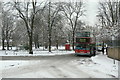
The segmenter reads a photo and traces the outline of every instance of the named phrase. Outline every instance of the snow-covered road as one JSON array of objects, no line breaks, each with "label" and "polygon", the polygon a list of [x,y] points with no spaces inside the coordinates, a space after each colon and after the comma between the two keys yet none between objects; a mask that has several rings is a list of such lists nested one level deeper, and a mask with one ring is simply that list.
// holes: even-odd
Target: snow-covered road
[{"label": "snow-covered road", "polygon": [[27,78],[25,77],[30,78],[63,78],[68,77],[75,78],[90,77],[88,74],[77,69],[78,68],[74,65],[71,65],[68,60],[64,61],[60,60],[55,61],[49,60],[50,61],[46,60],[41,60],[43,61],[37,61],[37,63],[33,61],[28,62],[28,64],[20,67],[19,66],[3,70],[2,76],[5,78]]},{"label": "snow-covered road", "polygon": [[[73,64],[71,64],[71,61],[80,59],[80,57],[76,57],[72,55],[67,55],[69,56],[56,56],[49,58],[50,59],[44,57],[44,59],[42,59],[35,61],[37,60],[33,60],[27,61],[29,60],[23,61],[14,61],[16,60],[8,61],[3,61],[4,64],[8,64],[8,66],[5,66],[7,67],[3,69],[2,73],[2,77],[5,78],[59,78],[72,77],[70,78],[90,77],[87,73],[80,71],[82,70],[78,70],[78,68]],[[81,57],[81,59],[86,58],[90,58],[88,57]]]},{"label": "snow-covered road", "polygon": [[[0,71],[2,71],[2,78],[112,78],[117,77],[117,70],[119,69],[112,69],[111,61],[111,60],[107,59],[109,60],[106,59],[107,57],[103,55],[100,55],[92,58],[88,57],[76,57],[72,55],[65,56],[59,55],[60,56],[55,56],[50,58],[47,56],[43,56],[45,57],[39,60],[7,60],[1,61],[1,62],[3,66],[1,70]],[[107,60],[108,64],[104,65],[98,60],[102,60],[100,59]],[[107,65],[110,66],[108,69],[106,67]],[[95,60],[97,61],[92,61]],[[115,68],[118,66],[114,67]],[[105,70],[107,71],[104,71]],[[110,72],[107,72],[108,71]]]}]

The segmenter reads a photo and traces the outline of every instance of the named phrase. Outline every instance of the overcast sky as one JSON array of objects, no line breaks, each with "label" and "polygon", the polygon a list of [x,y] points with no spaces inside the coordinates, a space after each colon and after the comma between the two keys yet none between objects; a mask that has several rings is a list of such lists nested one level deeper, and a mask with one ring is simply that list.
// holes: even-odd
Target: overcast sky
[{"label": "overcast sky", "polygon": [[86,17],[85,21],[86,19],[86,23],[87,21],[89,25],[94,25],[96,21],[96,15],[98,11],[98,0],[86,0],[86,5],[87,3],[86,8],[87,10]]}]

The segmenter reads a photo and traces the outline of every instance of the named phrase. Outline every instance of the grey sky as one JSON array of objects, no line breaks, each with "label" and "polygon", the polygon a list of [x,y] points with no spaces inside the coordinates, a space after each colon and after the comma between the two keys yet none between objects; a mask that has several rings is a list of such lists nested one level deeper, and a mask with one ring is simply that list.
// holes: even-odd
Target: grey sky
[{"label": "grey sky", "polygon": [[87,10],[85,19],[86,23],[88,23],[90,25],[94,25],[96,22],[96,16],[98,9],[98,0],[87,0],[85,1],[86,3],[86,10]]}]

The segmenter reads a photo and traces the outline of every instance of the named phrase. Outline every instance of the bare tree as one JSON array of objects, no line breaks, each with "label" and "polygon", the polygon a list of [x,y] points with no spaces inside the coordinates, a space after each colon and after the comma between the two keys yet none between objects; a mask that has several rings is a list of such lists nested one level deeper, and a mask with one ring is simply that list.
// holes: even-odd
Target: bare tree
[{"label": "bare tree", "polygon": [[72,45],[74,51],[74,43],[75,33],[77,26],[79,18],[84,15],[85,10],[84,9],[83,2],[81,1],[77,2],[71,2],[65,3],[62,7],[64,14],[68,20],[70,24],[72,32]]},{"label": "bare tree", "polygon": [[3,25],[3,4],[4,3],[0,2],[1,6],[0,4],[1,10],[0,8],[1,12],[1,16],[0,14],[1,18],[1,31],[2,43],[2,50],[5,50],[5,44],[4,46],[5,40],[5,32],[4,31],[5,29]]},{"label": "bare tree", "polygon": [[64,39],[65,34],[63,30],[64,26],[64,22],[63,17],[61,14],[58,14],[58,16],[56,16],[55,22],[53,27],[52,34],[52,41],[56,47],[57,50],[58,48],[58,46],[63,43],[64,43],[63,37]]},{"label": "bare tree", "polygon": [[19,2],[14,2],[14,6],[15,8],[18,12],[20,17],[24,22],[26,26],[28,36],[29,40],[29,54],[33,54],[32,46],[33,40],[33,33],[35,18],[37,13],[39,12],[40,8],[39,8],[42,4],[41,2],[40,5],[37,5],[37,4],[36,0],[32,0],[31,2],[23,2],[25,3]]},{"label": "bare tree", "polygon": [[49,0],[49,4],[48,8],[49,6],[48,11],[49,9],[48,18],[48,33],[49,47],[49,52],[51,52],[51,48],[52,40],[51,42],[52,34],[52,28],[53,28],[56,17],[57,16],[59,11],[60,11],[60,4],[55,4],[54,2],[51,6],[51,2]]},{"label": "bare tree", "polygon": [[[12,35],[12,37],[14,44],[13,45],[17,47],[20,45],[22,45],[26,46],[26,44],[28,44],[27,32],[25,26],[24,21],[20,19],[16,19],[16,23],[15,26],[16,26]],[[23,37],[23,35],[24,35],[24,36]]]},{"label": "bare tree", "polygon": [[117,35],[115,34],[117,34],[119,30],[119,25],[118,27],[119,21],[119,2],[114,0],[110,0],[106,2],[100,2],[99,15],[98,14],[99,20],[101,23],[102,28],[101,29],[102,33],[100,34],[102,35],[106,34],[102,32],[105,32],[107,30],[108,31],[108,35],[110,35],[116,37]]},{"label": "bare tree", "polygon": [[[14,18],[12,14],[11,15],[9,8],[8,10],[3,7],[5,6],[3,3],[2,14],[2,49],[5,50],[4,46],[5,48],[5,41],[6,39],[7,50],[9,50],[9,45],[10,47],[9,42],[12,36],[12,33],[14,30],[13,26],[14,22]],[[12,45],[11,44],[11,46],[12,46]]]},{"label": "bare tree", "polygon": [[99,11],[99,13],[98,18],[99,16],[99,20],[101,23],[101,39],[103,42],[103,48],[102,49],[104,55],[104,44],[106,37],[106,35],[110,37],[106,39],[109,41],[109,42],[114,39],[117,38],[119,31],[119,25],[118,27],[119,23],[119,2],[116,0],[109,0],[107,1],[98,3],[100,4]]}]

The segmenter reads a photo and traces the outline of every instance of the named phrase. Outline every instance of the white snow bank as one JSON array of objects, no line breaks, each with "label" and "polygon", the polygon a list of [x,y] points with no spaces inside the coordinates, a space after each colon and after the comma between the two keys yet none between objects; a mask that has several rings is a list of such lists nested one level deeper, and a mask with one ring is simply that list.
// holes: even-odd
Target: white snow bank
[{"label": "white snow bank", "polygon": [[117,63],[113,64],[113,59],[108,58],[106,55],[98,54],[100,55],[98,55],[94,57],[92,57],[88,59],[83,59],[77,60],[77,64],[76,61],[73,61],[73,64],[74,62],[76,66],[81,70],[88,73],[89,74],[94,76],[94,78],[118,78],[118,61],[114,61]]},{"label": "white snow bank", "polygon": [[115,64],[114,65],[114,60],[110,58],[107,57],[107,55],[101,55],[101,54],[95,57],[93,57],[91,58],[94,63],[100,64],[100,66],[95,68],[100,70],[100,71],[113,77],[117,77],[118,79],[118,62],[119,61],[115,60]]},{"label": "white snow bank", "polygon": [[[34,46],[33,49],[33,53],[35,54],[30,55],[32,54],[28,54],[30,53],[26,50],[17,50],[17,47],[12,47],[12,50],[2,50],[2,48],[0,45],[0,56],[44,56],[48,55],[46,56],[60,55],[70,54],[74,54],[76,52],[72,51],[65,51],[65,47],[63,46],[59,46],[59,49],[55,49],[57,48],[54,46],[51,47],[52,52],[49,52],[48,49],[44,49],[44,47],[41,47],[37,49],[36,50]],[[6,47],[5,46],[5,48],[6,48]]]}]

